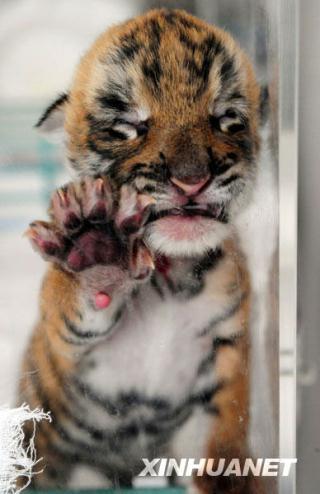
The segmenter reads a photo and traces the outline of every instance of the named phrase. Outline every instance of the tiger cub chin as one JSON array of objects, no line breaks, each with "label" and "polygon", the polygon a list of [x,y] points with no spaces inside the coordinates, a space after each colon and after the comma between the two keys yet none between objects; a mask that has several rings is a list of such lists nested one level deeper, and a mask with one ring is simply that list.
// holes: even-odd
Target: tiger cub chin
[{"label": "tiger cub chin", "polygon": [[[24,359],[19,400],[51,411],[53,421],[40,423],[35,447],[45,469],[32,480],[37,487],[93,486],[95,481],[80,473],[90,470],[103,485],[129,485],[144,466],[143,458],[206,458],[245,459],[249,454],[247,445],[249,380],[248,325],[250,290],[245,262],[239,250],[233,226],[236,216],[249,202],[254,185],[259,154],[260,92],[251,64],[234,40],[225,32],[182,11],[162,9],[154,10],[112,28],[101,35],[81,60],[68,93],[60,96],[45,112],[37,124],[41,131],[64,134],[67,161],[75,176],[74,181],[54,192],[49,212],[50,221],[34,221],[27,232],[33,246],[50,264],[41,289],[40,315]],[[200,472],[192,477],[176,477],[171,480],[204,492],[252,493],[261,491],[253,477],[213,477]]]}]

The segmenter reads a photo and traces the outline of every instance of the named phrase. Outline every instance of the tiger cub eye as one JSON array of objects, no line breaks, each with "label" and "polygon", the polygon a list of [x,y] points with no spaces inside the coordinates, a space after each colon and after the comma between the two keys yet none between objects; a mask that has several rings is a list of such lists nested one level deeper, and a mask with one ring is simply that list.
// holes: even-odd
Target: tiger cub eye
[{"label": "tiger cub eye", "polygon": [[218,130],[224,133],[234,134],[238,132],[242,131],[246,129],[246,118],[238,113],[232,109],[227,109],[225,113],[219,117],[214,116],[210,116],[209,120],[210,124],[213,129]]}]

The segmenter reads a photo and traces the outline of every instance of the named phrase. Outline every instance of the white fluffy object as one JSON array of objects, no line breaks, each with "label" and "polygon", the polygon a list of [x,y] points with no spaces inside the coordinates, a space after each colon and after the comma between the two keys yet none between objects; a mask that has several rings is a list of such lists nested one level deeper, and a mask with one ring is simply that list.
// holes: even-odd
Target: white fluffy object
[{"label": "white fluffy object", "polygon": [[[47,420],[51,421],[50,414],[46,413],[39,409],[31,410],[26,404],[18,408],[9,408],[5,407],[0,409],[0,494],[17,494],[30,484],[31,478],[34,472],[34,467],[41,458],[37,459],[34,444],[34,440],[36,429],[36,423],[42,420]],[[28,421],[32,421],[33,427],[33,434],[28,444],[25,444],[25,438],[23,428],[24,423]],[[17,483],[18,478],[22,478],[23,482],[23,487],[18,488]]]}]

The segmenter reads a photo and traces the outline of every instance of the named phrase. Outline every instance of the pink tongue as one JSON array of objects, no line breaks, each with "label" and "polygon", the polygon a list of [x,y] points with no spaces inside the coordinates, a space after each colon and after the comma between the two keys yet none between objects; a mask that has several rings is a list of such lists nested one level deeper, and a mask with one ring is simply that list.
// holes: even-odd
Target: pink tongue
[{"label": "pink tongue", "polygon": [[97,309],[103,309],[109,306],[111,302],[111,297],[108,295],[102,292],[98,292],[95,296],[95,305]]}]

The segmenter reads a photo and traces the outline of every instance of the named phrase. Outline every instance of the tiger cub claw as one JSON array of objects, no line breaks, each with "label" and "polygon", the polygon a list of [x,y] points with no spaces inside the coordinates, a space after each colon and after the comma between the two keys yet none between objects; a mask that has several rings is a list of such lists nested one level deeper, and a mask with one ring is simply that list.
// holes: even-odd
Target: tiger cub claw
[{"label": "tiger cub claw", "polygon": [[120,193],[119,206],[116,217],[116,224],[119,229],[126,234],[134,233],[138,234],[143,232],[143,228],[150,214],[152,205],[155,203],[155,199],[145,194],[140,194],[133,188],[125,185],[121,189]]}]

